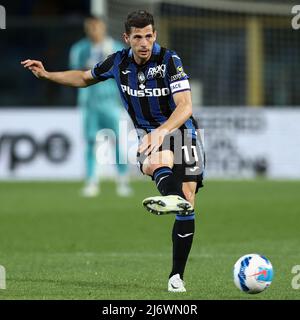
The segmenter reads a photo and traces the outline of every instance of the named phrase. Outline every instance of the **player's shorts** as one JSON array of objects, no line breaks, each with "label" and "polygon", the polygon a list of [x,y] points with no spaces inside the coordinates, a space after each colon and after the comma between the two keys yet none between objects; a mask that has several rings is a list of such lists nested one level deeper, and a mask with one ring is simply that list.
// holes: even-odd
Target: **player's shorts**
[{"label": "player's shorts", "polygon": [[[194,137],[188,134],[184,134],[182,131],[178,130],[176,132],[166,136],[163,142],[158,151],[169,150],[173,152],[174,156],[174,165],[172,169],[177,179],[182,182],[188,182],[193,181],[197,183],[196,192],[197,193],[199,188],[203,187],[204,172],[205,164],[205,156],[203,148],[203,144],[198,136]],[[137,152],[137,158],[140,169],[143,174],[142,167],[145,160],[149,155],[145,155],[145,152],[141,153]]]}]

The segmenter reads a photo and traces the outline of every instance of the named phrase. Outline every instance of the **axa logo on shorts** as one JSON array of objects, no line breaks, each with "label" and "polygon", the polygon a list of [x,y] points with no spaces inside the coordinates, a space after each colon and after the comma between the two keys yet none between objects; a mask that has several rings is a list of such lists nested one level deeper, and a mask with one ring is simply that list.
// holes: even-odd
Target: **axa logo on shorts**
[{"label": "axa logo on shorts", "polygon": [[160,64],[162,65],[157,65],[156,67],[152,67],[148,69],[147,78],[147,79],[158,78],[164,78],[166,73],[166,65],[164,64]]},{"label": "axa logo on shorts", "polygon": [[122,90],[125,94],[126,93],[131,96],[140,97],[153,97],[166,96],[170,94],[170,89],[168,88],[147,88],[140,90],[133,89],[128,86],[124,85],[121,85]]}]

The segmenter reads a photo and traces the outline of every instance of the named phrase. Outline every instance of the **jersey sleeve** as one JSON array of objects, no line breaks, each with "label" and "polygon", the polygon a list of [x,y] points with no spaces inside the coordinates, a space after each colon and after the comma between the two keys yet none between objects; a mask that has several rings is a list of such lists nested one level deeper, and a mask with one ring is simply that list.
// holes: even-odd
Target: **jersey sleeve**
[{"label": "jersey sleeve", "polygon": [[187,74],[184,71],[181,59],[180,58],[175,52],[172,52],[172,54],[169,59],[168,64],[167,72],[170,85],[170,87],[172,94],[182,91],[190,90],[189,78]]},{"label": "jersey sleeve", "polygon": [[114,78],[114,73],[113,73],[115,57],[116,57],[116,53],[113,54],[107,57],[107,59],[100,63],[97,63],[91,70],[92,75],[94,79],[96,79],[100,81],[104,81],[110,78]]}]

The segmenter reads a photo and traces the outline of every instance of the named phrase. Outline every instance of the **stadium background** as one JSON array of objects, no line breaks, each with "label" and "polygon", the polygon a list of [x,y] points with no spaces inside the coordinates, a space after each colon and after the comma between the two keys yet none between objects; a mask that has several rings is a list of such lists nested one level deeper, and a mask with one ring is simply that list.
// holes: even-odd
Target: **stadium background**
[{"label": "stadium background", "polygon": [[[300,118],[300,94],[298,78],[300,67],[300,31],[292,28],[292,7],[297,1],[206,0],[168,1],[99,0],[29,1],[18,2],[1,1],[6,10],[6,30],[0,30],[1,44],[0,113],[0,262],[7,270],[7,290],[0,290],[0,299],[50,299],[171,299],[165,289],[171,255],[170,229],[173,221],[172,217],[154,217],[143,211],[141,204],[142,198],[157,192],[150,181],[140,175],[135,165],[130,165],[135,196],[129,199],[116,200],[112,179],[115,174],[113,166],[107,164],[99,166],[100,175],[108,179],[104,181],[102,194],[96,199],[82,199],[77,195],[83,176],[83,145],[79,112],[76,106],[76,90],[38,80],[20,66],[20,61],[26,58],[41,59],[49,70],[67,70],[70,45],[83,36],[82,22],[85,15],[91,12],[106,16],[109,34],[121,40],[124,19],[129,12],[144,7],[155,14],[159,43],[173,49],[182,57],[186,71],[191,79],[195,115],[204,133],[207,156],[206,185],[199,195],[196,209],[199,214],[197,221],[197,235],[186,274],[188,293],[182,299],[299,299],[299,291],[292,288],[292,266],[300,264],[299,245],[299,219],[298,192],[300,185],[300,130],[298,125]],[[232,266],[238,257],[251,252],[262,253],[272,260],[275,270],[275,279],[271,288],[261,295],[250,297],[238,292],[232,281]],[[98,155],[108,151],[107,145],[99,143]]]}]

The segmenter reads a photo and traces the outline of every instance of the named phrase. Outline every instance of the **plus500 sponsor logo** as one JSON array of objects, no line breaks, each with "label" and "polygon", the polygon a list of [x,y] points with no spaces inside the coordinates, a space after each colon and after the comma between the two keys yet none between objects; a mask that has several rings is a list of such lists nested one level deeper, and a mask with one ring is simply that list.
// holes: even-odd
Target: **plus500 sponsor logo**
[{"label": "plus500 sponsor logo", "polygon": [[121,85],[122,90],[125,94],[126,93],[131,96],[140,97],[153,97],[166,96],[170,94],[170,89],[168,88],[147,88],[142,90],[138,90],[130,88],[130,87],[125,85]]}]

